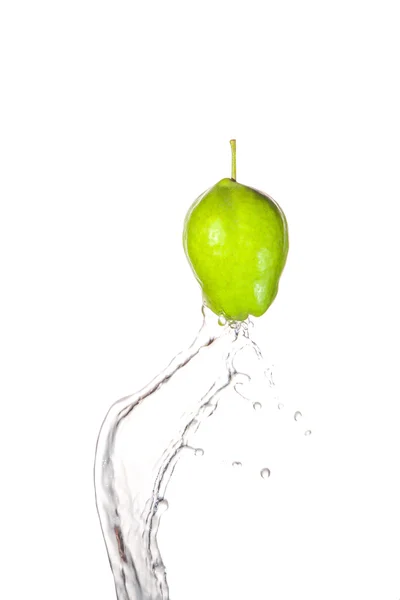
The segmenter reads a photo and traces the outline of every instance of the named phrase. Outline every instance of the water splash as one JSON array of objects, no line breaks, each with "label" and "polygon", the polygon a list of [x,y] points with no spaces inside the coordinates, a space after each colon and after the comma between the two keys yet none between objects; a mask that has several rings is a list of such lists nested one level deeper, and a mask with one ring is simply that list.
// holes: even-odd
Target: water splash
[{"label": "water splash", "polygon": [[[249,338],[250,321],[235,323],[225,323],[203,306],[203,325],[190,347],[176,356],[163,372],[138,393],[120,400],[111,407],[101,427],[96,449],[95,472],[96,502],[116,589],[118,600],[169,600],[169,591],[165,568],[157,542],[157,533],[162,515],[168,508],[166,490],[177,463],[187,449],[199,456],[205,452],[192,446],[191,441],[201,424],[217,410],[221,392],[231,386],[241,395],[239,388],[251,379],[249,375],[236,369],[235,360],[243,350],[250,350],[258,361],[262,355],[257,345]],[[200,357],[209,359],[209,366],[197,384],[193,385],[190,369],[195,367]],[[192,389],[204,390],[196,397]],[[269,372],[269,385],[274,385]],[[236,460],[233,466],[242,466]]]}]

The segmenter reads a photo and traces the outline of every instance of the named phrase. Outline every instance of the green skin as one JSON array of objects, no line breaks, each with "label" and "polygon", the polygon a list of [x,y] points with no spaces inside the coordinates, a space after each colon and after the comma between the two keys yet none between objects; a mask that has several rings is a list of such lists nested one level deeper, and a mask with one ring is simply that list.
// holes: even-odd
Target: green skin
[{"label": "green skin", "polygon": [[205,303],[216,315],[222,315],[229,320],[242,321],[250,315],[258,317],[264,314],[273,301],[278,291],[279,279],[285,264],[288,251],[288,232],[286,219],[282,210],[270,197],[252,188],[239,184],[233,179],[225,178],[201,195],[193,204],[187,214],[184,225],[183,240],[185,252],[196,278],[201,286]]}]

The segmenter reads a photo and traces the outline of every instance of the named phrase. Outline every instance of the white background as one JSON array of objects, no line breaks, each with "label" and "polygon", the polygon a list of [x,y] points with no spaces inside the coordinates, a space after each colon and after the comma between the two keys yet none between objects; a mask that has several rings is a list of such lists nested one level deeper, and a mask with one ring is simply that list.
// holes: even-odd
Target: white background
[{"label": "white background", "polygon": [[35,1],[4,0],[0,8],[1,364],[1,451],[2,557],[0,596],[12,600],[19,598],[111,600],[115,593],[94,505],[92,471],[95,441],[102,418],[113,401],[142,387],[193,337],[200,323],[200,292],[190,272],[180,242],[185,211],[200,193],[230,173],[229,138],[238,139],[238,181],[269,192],[284,209],[289,223],[290,251],[277,300],[261,321],[261,345],[279,368],[281,393],[289,405],[300,406],[314,428],[306,460],[296,464],[297,437],[288,449],[303,487],[282,475],[284,503],[275,507],[278,522],[287,524],[279,553],[282,588],[275,576],[274,549],[266,547],[265,586],[258,595],[269,600],[339,598],[343,600],[397,600],[400,596],[400,523],[399,242],[400,165],[399,21],[396,2],[318,1],[231,2]]}]

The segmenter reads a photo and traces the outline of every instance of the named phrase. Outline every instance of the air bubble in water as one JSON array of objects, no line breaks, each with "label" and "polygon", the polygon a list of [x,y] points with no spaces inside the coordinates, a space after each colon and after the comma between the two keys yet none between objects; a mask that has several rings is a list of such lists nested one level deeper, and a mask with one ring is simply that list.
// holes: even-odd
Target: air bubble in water
[{"label": "air bubble in water", "polygon": [[165,575],[166,571],[164,564],[160,563],[157,564],[152,566],[155,573],[159,576],[161,576]]},{"label": "air bubble in water", "polygon": [[204,450],[202,448],[199,448],[195,449],[195,455],[198,456],[203,456],[204,454]]},{"label": "air bubble in water", "polygon": [[164,499],[160,499],[157,504],[157,510],[158,514],[162,514],[163,513],[169,508],[169,504],[167,500],[163,498]]},{"label": "air bubble in water", "polygon": [[254,410],[258,411],[259,410],[263,407],[262,406],[260,402],[254,402],[253,405]]},{"label": "air bubble in water", "polygon": [[296,411],[294,415],[294,419],[295,421],[299,421],[302,416],[302,413],[300,411]]},{"label": "air bubble in water", "polygon": [[311,435],[312,431],[311,433],[311,430],[306,430],[304,435],[307,436]]},{"label": "air bubble in water", "polygon": [[260,473],[261,477],[264,479],[265,479],[269,478],[271,473],[269,468],[263,468]]},{"label": "air bubble in water", "polygon": [[232,463],[232,467],[237,468],[238,468],[242,467],[242,463],[238,461],[235,461]]}]

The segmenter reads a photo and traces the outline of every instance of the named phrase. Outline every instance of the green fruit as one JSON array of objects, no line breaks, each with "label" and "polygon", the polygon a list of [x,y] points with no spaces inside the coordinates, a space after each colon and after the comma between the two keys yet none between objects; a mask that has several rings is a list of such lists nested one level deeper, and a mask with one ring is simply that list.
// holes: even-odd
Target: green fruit
[{"label": "green fruit", "polygon": [[232,179],[225,178],[204,193],[193,203],[186,216],[183,235],[184,249],[193,271],[202,289],[205,303],[214,312],[231,320],[243,321],[250,315],[258,317],[265,313],[277,294],[279,279],[285,264],[288,250],[288,232],[286,218],[280,207],[266,194],[236,182],[236,154],[235,141],[232,139]]}]

